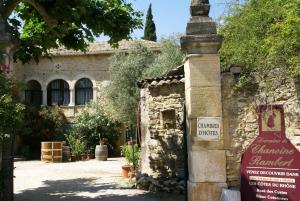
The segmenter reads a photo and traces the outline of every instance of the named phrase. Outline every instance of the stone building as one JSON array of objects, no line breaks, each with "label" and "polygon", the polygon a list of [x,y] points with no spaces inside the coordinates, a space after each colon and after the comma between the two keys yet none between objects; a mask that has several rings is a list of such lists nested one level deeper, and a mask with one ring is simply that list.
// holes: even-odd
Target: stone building
[{"label": "stone building", "polygon": [[[110,79],[109,70],[109,59],[115,51],[126,52],[135,41],[120,41],[118,50],[111,48],[109,44],[105,42],[96,42],[90,45],[88,49],[85,53],[79,51],[67,50],[63,48],[51,51],[53,56],[51,59],[45,58],[41,58],[38,64],[33,61],[27,64],[18,63],[13,65],[12,69],[12,73],[15,78],[20,81],[24,81],[28,86],[22,94],[22,100],[28,103],[38,105],[59,105],[63,110],[65,114],[68,118],[73,118],[87,102],[101,97],[101,90],[103,86],[107,85]],[[141,40],[140,42],[148,47],[152,51],[160,51],[160,47],[158,43],[150,41]]]},{"label": "stone building", "polygon": [[185,102],[184,85],[184,75],[183,66],[181,66],[171,71],[163,77],[147,79],[139,82],[138,84],[140,88],[141,133],[141,164],[140,171],[143,176],[139,180],[139,187],[153,190],[162,189],[168,191],[184,192],[185,165],[184,136],[184,106]]}]

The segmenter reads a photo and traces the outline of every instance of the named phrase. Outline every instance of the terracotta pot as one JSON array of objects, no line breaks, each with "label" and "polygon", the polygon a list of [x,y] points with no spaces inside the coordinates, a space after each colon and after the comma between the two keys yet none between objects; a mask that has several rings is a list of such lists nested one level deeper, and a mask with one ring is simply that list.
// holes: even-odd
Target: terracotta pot
[{"label": "terracotta pot", "polygon": [[83,160],[83,161],[88,159],[88,158],[87,154],[81,154],[81,160]]},{"label": "terracotta pot", "polygon": [[95,159],[95,155],[93,154],[88,154],[88,160]]},{"label": "terracotta pot", "polygon": [[76,160],[77,162],[77,156],[73,155],[71,155],[71,161],[75,162]]},{"label": "terracotta pot", "polygon": [[123,166],[122,167],[122,174],[124,178],[134,177],[135,176],[135,172],[134,168],[130,165],[125,165]]}]

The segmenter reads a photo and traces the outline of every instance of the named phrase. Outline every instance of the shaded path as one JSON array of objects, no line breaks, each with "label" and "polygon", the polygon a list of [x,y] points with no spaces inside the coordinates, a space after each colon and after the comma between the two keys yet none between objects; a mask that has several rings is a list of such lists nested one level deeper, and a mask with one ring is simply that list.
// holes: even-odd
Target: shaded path
[{"label": "shaded path", "polygon": [[14,163],[16,168],[15,173],[15,201],[48,201],[52,200],[56,201],[94,201],[98,200],[105,201],[160,201],[177,201],[184,200],[184,196],[165,194],[154,194],[140,190],[128,188],[126,181],[123,180],[121,176],[121,166],[123,163],[122,159],[118,158],[104,162],[96,161],[95,160],[83,162],[64,163],[54,164],[48,164],[38,161],[18,162]]}]

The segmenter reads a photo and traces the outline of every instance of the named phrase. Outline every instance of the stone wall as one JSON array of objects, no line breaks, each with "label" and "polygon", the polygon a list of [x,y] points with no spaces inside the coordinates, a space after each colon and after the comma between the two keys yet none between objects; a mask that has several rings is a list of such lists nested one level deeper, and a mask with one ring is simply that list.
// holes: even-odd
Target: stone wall
[{"label": "stone wall", "polygon": [[[56,79],[62,79],[69,83],[71,100],[69,106],[62,107],[67,117],[73,117],[77,113],[78,109],[74,102],[75,100],[75,84],[79,79],[84,78],[88,78],[92,81],[93,85],[93,95],[94,101],[101,96],[100,90],[104,87],[110,79],[109,70],[109,58],[112,54],[98,54],[96,55],[68,55],[56,56],[51,59],[45,58],[41,58],[39,64],[37,64],[33,61],[27,64],[21,65],[23,64],[18,63],[13,66],[13,74],[16,79],[22,81],[26,83],[31,80],[37,80],[41,85],[43,93],[43,105],[47,105],[47,87],[50,82]],[[26,94],[21,94],[22,99],[24,100],[24,95]]]},{"label": "stone wall", "polygon": [[241,91],[233,93],[233,87],[238,78],[238,75],[234,75],[229,72],[222,74],[222,94],[223,104],[224,126],[224,132],[228,132],[230,137],[228,147],[228,151],[226,152],[227,162],[227,182],[229,187],[239,187],[240,183],[240,170],[241,156],[249,144],[254,140],[258,133],[258,115],[256,110],[256,106],[265,102],[276,104],[284,104],[286,128],[286,133],[296,147],[300,140],[300,83],[294,80],[282,80],[280,86],[273,91],[268,92],[269,98],[265,97],[266,93],[260,92],[261,90],[257,84],[249,85]]},{"label": "stone wall", "polygon": [[160,188],[167,191],[173,190],[182,191],[184,190],[184,151],[183,146],[184,100],[184,83],[179,83],[177,84],[167,84],[155,87],[146,87],[141,89],[141,131],[142,135],[141,152],[141,166],[140,170],[142,174],[140,183],[144,184],[146,188],[150,187],[150,190]]},{"label": "stone wall", "polygon": [[[69,84],[70,94],[70,101],[69,105],[62,107],[63,110],[67,117],[72,118],[81,111],[81,107],[75,105],[75,83],[82,78],[89,78],[93,85],[93,99],[95,100],[102,97],[103,88],[109,83],[110,79],[109,67],[110,63],[110,57],[116,52],[128,52],[131,46],[138,42],[148,47],[152,52],[160,52],[160,46],[157,42],[143,40],[133,41],[124,41],[126,40],[119,42],[119,49],[114,49],[106,42],[99,42],[91,43],[86,53],[60,48],[55,50],[51,50],[52,57],[51,59],[44,57],[40,58],[39,63],[32,61],[26,64],[18,63],[12,64],[11,68],[12,74],[14,78],[25,83],[32,80],[38,81],[42,89],[43,105],[47,105],[47,87],[50,82],[57,79],[63,79]],[[19,95],[21,96],[22,100],[25,100],[25,92]]]}]

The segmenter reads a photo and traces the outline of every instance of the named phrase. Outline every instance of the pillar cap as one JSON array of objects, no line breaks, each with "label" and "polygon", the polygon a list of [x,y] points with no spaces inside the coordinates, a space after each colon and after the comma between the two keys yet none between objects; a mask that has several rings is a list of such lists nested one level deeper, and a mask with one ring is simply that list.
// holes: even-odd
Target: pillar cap
[{"label": "pillar cap", "polygon": [[181,45],[182,49],[188,54],[217,54],[221,47],[221,43],[223,39],[223,37],[217,34],[217,30],[215,22],[208,16],[210,8],[209,0],[191,0],[191,8],[190,6],[191,14],[191,18],[187,24],[186,35],[181,38]]},{"label": "pillar cap", "polygon": [[224,38],[220,35],[214,34],[209,34],[205,35],[188,35],[181,37],[180,42],[181,40],[181,48],[188,54],[217,54],[219,50],[221,47],[221,43],[223,39]]}]

